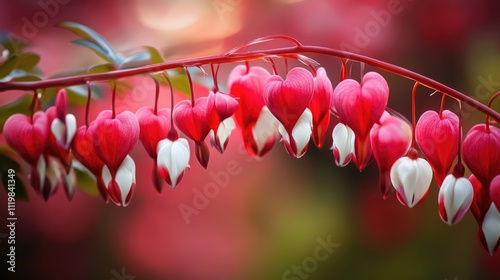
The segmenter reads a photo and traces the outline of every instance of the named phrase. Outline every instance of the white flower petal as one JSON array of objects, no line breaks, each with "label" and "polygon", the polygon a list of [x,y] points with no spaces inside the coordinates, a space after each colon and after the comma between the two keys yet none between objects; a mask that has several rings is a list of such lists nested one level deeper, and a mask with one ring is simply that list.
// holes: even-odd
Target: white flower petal
[{"label": "white flower petal", "polygon": [[500,212],[496,207],[494,203],[491,203],[490,207],[485,215],[482,226],[482,230],[487,244],[490,255],[493,255],[495,246],[498,242],[500,237]]},{"label": "white flower petal", "polygon": [[47,167],[46,164],[45,159],[43,155],[41,155],[38,160],[37,163],[37,171],[39,176],[40,188],[43,188],[45,180],[45,176]]},{"label": "white flower petal", "polygon": [[130,192],[133,186],[136,182],[136,169],[134,160],[128,155],[127,155],[122,163],[118,169],[115,178],[115,180],[120,190],[121,196],[121,202],[123,206],[127,206],[126,199]]},{"label": "white flower petal", "polygon": [[[296,157],[299,158],[304,154],[310,139],[312,131],[312,113],[307,107],[300,117],[292,130],[292,136],[294,140],[296,145],[297,151],[295,151]],[[289,144],[288,133],[284,132],[284,133],[286,135],[285,142],[286,140]],[[282,125],[279,127],[280,133],[282,133],[284,129]]]},{"label": "white flower petal", "polygon": [[52,121],[51,125],[51,129],[52,133],[56,139],[57,142],[60,143],[64,143],[64,141],[66,133],[66,129],[65,125],[62,121],[57,118],[56,118]]},{"label": "white flower petal", "polygon": [[77,124],[75,116],[72,114],[67,114],[66,117],[65,121],[66,125],[66,131],[65,148],[68,149],[69,149],[70,146],[74,136],[75,136],[77,128]]},{"label": "white flower petal", "polygon": [[274,116],[266,106],[264,106],[261,111],[257,120],[252,130],[253,137],[258,148],[258,153],[260,153],[264,148],[266,144],[270,138],[275,138],[278,134],[278,127],[280,124],[278,120]]},{"label": "white flower petal", "polygon": [[[227,118],[221,122],[217,130],[217,137],[218,141],[217,145],[223,150],[226,142],[229,137],[236,126],[233,118],[231,117]],[[213,130],[210,131],[210,136],[212,140],[213,143],[215,143],[215,136]]]},{"label": "white flower petal", "polygon": [[106,188],[107,190],[109,187],[109,183],[111,182],[112,178],[109,168],[108,169],[107,165],[105,165],[103,166],[102,175],[101,173],[103,181]]},{"label": "white flower petal", "polygon": [[414,160],[407,157],[401,157],[393,165],[391,169],[390,175],[393,186],[394,186],[407,206],[411,208],[420,202],[424,197],[429,189],[432,178],[432,169],[429,163],[425,160],[421,158]]},{"label": "white flower petal", "polygon": [[446,215],[447,221],[442,220],[450,225],[458,223],[462,218],[465,213],[470,207],[472,203],[474,193],[473,186],[467,178],[456,178],[450,174],[445,178],[439,191],[438,203],[443,203],[444,208],[446,211]]},{"label": "white flower petal", "polygon": [[166,168],[169,174],[172,187],[174,187],[178,182],[178,178],[184,171],[189,165],[190,154],[190,150],[189,145],[187,140],[183,138],[178,138],[175,142],[168,139],[161,140],[158,144],[158,151],[157,164],[158,168]]},{"label": "white flower petal", "polygon": [[354,152],[355,135],[353,131],[347,126],[339,122],[334,128],[332,134],[333,141],[332,148],[334,151],[334,155],[337,166],[344,166],[348,164]]},{"label": "white flower petal", "polygon": [[[54,192],[56,188],[62,177],[63,171],[62,172],[62,167],[57,159],[51,156],[50,155],[47,159],[47,166],[45,175],[47,180],[48,180],[50,189],[49,193],[50,193]],[[45,188],[45,184],[41,186]]]}]

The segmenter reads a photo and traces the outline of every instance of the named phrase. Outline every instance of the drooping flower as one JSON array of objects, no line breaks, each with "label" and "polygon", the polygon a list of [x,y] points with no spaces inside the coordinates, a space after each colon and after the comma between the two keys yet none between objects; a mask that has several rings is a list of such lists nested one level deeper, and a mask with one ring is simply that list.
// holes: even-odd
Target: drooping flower
[{"label": "drooping flower", "polygon": [[[222,154],[227,145],[228,139],[231,133],[234,128],[234,122],[231,117],[235,112],[238,108],[238,102],[232,97],[226,94],[221,93],[217,91],[218,92],[210,92],[207,98],[207,104],[206,115],[210,129],[213,131],[213,141],[211,141],[212,146],[213,146]],[[219,126],[224,123],[223,131],[219,131]],[[225,138],[222,141],[219,139],[219,134]]]},{"label": "drooping flower", "polygon": [[446,175],[450,170],[454,160],[457,155],[458,151],[459,120],[457,115],[450,111],[444,110],[441,115],[434,111],[427,111],[422,114],[417,123],[415,130],[415,135],[416,141],[420,149],[433,168],[435,178],[438,184],[441,185]]},{"label": "drooping flower", "polygon": [[484,217],[479,233],[482,244],[485,249],[492,255],[497,251],[500,245],[500,212],[495,203],[490,203],[490,206]]},{"label": "drooping flower", "polygon": [[149,155],[154,161],[152,173],[153,181],[155,187],[158,192],[161,193],[163,186],[162,180],[157,179],[159,178],[157,163],[157,148],[158,144],[161,140],[166,138],[171,128],[170,109],[161,109],[156,111],[150,107],[141,107],[136,113],[140,128],[140,132],[139,139]]},{"label": "drooping flower", "polygon": [[190,100],[184,100],[176,104],[173,115],[176,126],[188,137],[194,141],[196,146],[196,156],[200,164],[205,168],[207,167],[210,154],[207,145],[203,142],[210,131],[210,127],[206,116],[207,108],[207,97],[199,97],[193,105]]},{"label": "drooping flower", "polygon": [[108,110],[101,112],[93,123],[89,128],[90,132],[93,136],[94,149],[99,157],[105,163],[102,172],[102,177],[110,198],[118,205],[125,206],[129,204],[131,196],[135,186],[135,164],[132,158],[128,154],[135,145],[139,138],[140,130],[138,121],[134,114],[126,110],[113,118],[113,113]]},{"label": "drooping flower", "polygon": [[[77,129],[72,144],[72,153],[75,159],[91,172],[91,174],[95,177],[98,191],[106,202],[108,202],[108,193],[105,185],[102,179],[102,171],[104,166],[104,162],[98,157],[95,151],[93,141],[93,135],[86,126],[82,126]],[[93,122],[89,125],[92,126]]]},{"label": "drooping flower", "polygon": [[474,190],[471,182],[467,178],[461,177],[457,177],[453,174],[449,174],[444,180],[440,188],[438,198],[439,214],[443,222],[449,225],[454,225],[460,221],[469,209],[472,203],[474,195]]},{"label": "drooping flower", "polygon": [[247,67],[243,65],[239,65],[232,70],[228,78],[228,93],[238,101],[239,105],[234,115],[236,121],[241,130],[245,147],[249,154],[256,157],[261,157],[267,153],[273,146],[278,136],[278,128],[279,122],[271,113],[265,104],[263,96],[265,82],[270,76],[269,72],[265,69],[261,67]]},{"label": "drooping flower", "polygon": [[189,145],[186,139],[182,138],[178,138],[174,140],[167,138],[158,142],[158,156],[157,161],[158,171],[160,175],[172,188],[176,186],[181,180],[185,172],[186,168],[189,168],[190,150]]},{"label": "drooping flower", "polygon": [[463,141],[462,152],[464,161],[471,171],[484,186],[488,186],[496,175],[500,174],[500,129],[496,127],[483,124],[479,124],[472,127]]},{"label": "drooping flower", "polygon": [[346,166],[351,160],[354,153],[354,149],[355,137],[354,132],[347,126],[339,122],[334,128],[332,134],[333,142],[332,147],[333,153],[335,160],[336,165],[340,167]]},{"label": "drooping flower", "polygon": [[[264,91],[264,101],[266,105],[283,127],[280,132],[284,138],[288,153],[295,157],[301,157],[307,148],[307,143],[304,147],[305,138],[310,138],[311,129],[305,127],[312,126],[312,116],[310,111],[306,109],[312,98],[314,91],[314,81],[311,73],[303,68],[293,68],[287,75],[285,81],[279,76],[275,75],[271,77],[266,81]],[[298,146],[296,139],[300,141],[301,146]],[[296,132],[293,136],[293,131],[296,127]],[[300,134],[300,139],[294,138]]]},{"label": "drooping flower", "polygon": [[227,118],[221,122],[218,128],[216,134],[212,129],[210,132],[210,142],[212,147],[214,147],[222,154],[227,146],[229,138],[232,132],[235,128],[236,126],[233,118],[231,118],[233,117]]},{"label": "drooping flower", "polygon": [[308,106],[312,113],[313,120],[312,138],[316,146],[320,148],[323,146],[325,135],[329,126],[330,120],[331,97],[333,94],[333,87],[331,82],[327,75],[326,71],[323,67],[319,67],[317,71],[316,76],[314,79],[314,93],[312,98]]},{"label": "drooping flower", "polygon": [[58,144],[66,150],[69,150],[73,138],[76,132],[76,119],[73,114],[69,114],[67,109],[68,105],[67,98],[67,94],[65,88],[57,92],[55,110],[56,108],[56,118],[53,119],[50,125],[51,131],[57,141]]},{"label": "drooping flower", "polygon": [[370,130],[375,122],[380,119],[387,105],[389,93],[389,88],[384,78],[379,74],[375,72],[367,72],[363,78],[361,84],[352,79],[346,79],[340,82],[334,90],[332,98],[333,105],[333,109],[337,114],[341,122],[351,128],[355,135],[355,159],[359,170],[363,170],[370,159],[371,153],[369,136]]},{"label": "drooping flower", "polygon": [[421,202],[426,196],[428,192],[432,178],[432,169],[429,163],[424,159],[418,157],[417,151],[411,148],[408,155],[397,160],[393,165],[390,172],[391,181],[396,191],[397,198],[402,204],[411,208]]},{"label": "drooping flower", "polygon": [[392,186],[390,174],[391,168],[397,160],[407,154],[409,148],[410,148],[412,137],[412,131],[410,125],[405,121],[396,116],[392,116],[387,113],[387,116],[381,118],[380,124],[374,124],[371,130],[370,137],[371,148],[379,170],[379,183],[384,199],[386,198],[392,188]]}]

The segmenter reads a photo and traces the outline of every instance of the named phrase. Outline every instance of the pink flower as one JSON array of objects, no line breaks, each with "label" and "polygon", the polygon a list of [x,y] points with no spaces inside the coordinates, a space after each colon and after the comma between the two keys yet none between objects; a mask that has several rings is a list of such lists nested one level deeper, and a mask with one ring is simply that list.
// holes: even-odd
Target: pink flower
[{"label": "pink flower", "polygon": [[361,84],[354,80],[350,79],[346,79],[340,82],[333,91],[333,108],[338,115],[340,121],[352,129],[355,135],[355,159],[359,170],[363,170],[370,159],[371,151],[370,147],[369,134],[372,127],[381,117],[387,105],[389,93],[389,88],[384,78],[379,74],[375,72],[368,72],[363,78]]},{"label": "pink flower", "polygon": [[256,157],[261,157],[267,153],[273,146],[278,136],[278,127],[279,123],[266,106],[263,98],[264,86],[265,82],[270,76],[269,72],[261,67],[247,67],[243,65],[239,65],[232,70],[228,78],[228,93],[238,101],[239,105],[234,115],[236,122],[241,129],[245,147],[249,154]]},{"label": "pink flower", "polygon": [[410,149],[408,156],[402,157],[395,162],[392,167],[390,173],[391,180],[393,185],[396,190],[397,198],[402,204],[411,208],[421,202],[427,195],[432,178],[432,169],[430,165],[426,160],[419,158],[416,150]]},{"label": "pink flower", "polygon": [[392,188],[390,173],[391,168],[396,161],[397,160],[407,154],[409,148],[410,148],[412,137],[412,131],[410,125],[405,121],[395,116],[392,116],[387,113],[384,113],[388,115],[380,119],[380,124],[374,124],[370,132],[370,138],[371,148],[379,169],[379,182],[384,199],[386,198]]},{"label": "pink flower", "polygon": [[487,126],[484,124],[479,124],[471,128],[464,140],[462,151],[464,161],[471,171],[483,185],[487,186],[493,179],[496,175],[500,174],[500,129],[493,126]]},{"label": "pink flower", "polygon": [[[211,131],[213,131],[213,141],[211,141],[212,145],[222,154],[227,145],[227,141],[231,132],[234,128],[234,121],[232,121],[231,117],[235,112],[238,108],[238,102],[232,97],[228,95],[218,92],[210,92],[207,98],[207,102],[206,115]],[[223,127],[221,131],[219,131],[219,128],[222,123]],[[223,140],[219,139],[219,135],[224,138]]]},{"label": "pink flower", "polygon": [[416,141],[420,149],[433,168],[435,178],[438,184],[441,185],[446,175],[449,171],[458,152],[458,148],[459,120],[457,115],[447,110],[444,110],[441,116],[437,113],[433,111],[427,111],[422,114],[416,126],[415,133]]},{"label": "pink flower", "polygon": [[308,106],[312,113],[313,120],[312,138],[315,144],[319,148],[321,148],[323,144],[325,136],[329,126],[330,120],[331,97],[333,94],[333,88],[331,82],[326,73],[326,70],[321,66],[317,71],[316,76],[314,79],[314,93],[312,98]]},{"label": "pink flower", "polygon": [[301,157],[307,149],[307,143],[311,135],[312,123],[312,115],[310,111],[307,107],[311,101],[314,91],[314,81],[310,72],[302,68],[292,68],[284,81],[280,76],[275,75],[271,77],[266,81],[264,91],[264,100],[266,105],[282,126],[280,133],[284,138],[286,147],[289,154],[295,157]]}]

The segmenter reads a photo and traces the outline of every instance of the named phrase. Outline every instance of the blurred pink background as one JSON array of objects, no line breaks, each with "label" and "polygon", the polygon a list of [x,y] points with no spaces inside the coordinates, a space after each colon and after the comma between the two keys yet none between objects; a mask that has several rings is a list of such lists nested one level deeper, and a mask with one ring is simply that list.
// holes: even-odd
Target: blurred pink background
[{"label": "blurred pink background", "polygon": [[[120,279],[123,272],[138,279],[215,280],[250,279],[498,279],[500,275],[500,253],[491,258],[481,247],[477,239],[477,225],[469,213],[459,225],[450,227],[441,222],[437,210],[437,185],[433,184],[426,200],[414,209],[408,209],[399,204],[393,194],[385,202],[379,194],[377,167],[373,162],[361,175],[352,164],[342,169],[336,167],[330,150],[331,138],[320,151],[311,144],[306,155],[300,161],[289,157],[280,142],[259,162],[245,154],[239,131],[234,131],[224,155],[212,150],[208,170],[203,170],[193,156],[190,169],[177,189],[167,188],[158,196],[151,183],[152,162],[141,145],[137,145],[131,154],[138,168],[137,188],[130,206],[125,208],[105,204],[100,197],[78,192],[70,203],[61,190],[46,203],[28,187],[30,202],[17,202],[16,253],[16,274],[5,274],[6,240],[1,239],[2,279]],[[169,59],[175,59],[223,53],[243,43],[262,36],[277,34],[292,36],[304,44],[348,49],[402,66],[435,79],[485,102],[495,92],[500,90],[500,21],[498,17],[500,2],[493,0],[466,1],[348,0],[138,0],[124,1],[70,0],[10,1],[2,0],[0,6],[0,28],[28,41],[30,50],[41,54],[40,66],[46,76],[75,69],[85,69],[103,61],[89,50],[69,43],[76,36],[54,25],[63,21],[74,21],[89,26],[104,36],[116,50],[128,54],[142,46],[155,46]],[[389,106],[410,118],[411,81],[381,71],[391,87]],[[312,257],[320,237],[341,245],[304,278],[296,274],[284,277],[286,271]],[[149,89],[151,94],[145,95],[133,90],[116,107],[136,112],[141,106],[153,106],[153,89],[148,79],[136,77],[129,79],[135,86]],[[192,207],[197,191],[202,191],[210,183],[217,183],[219,192],[186,220],[179,209],[184,205]],[[422,90],[417,107],[419,115],[427,109],[439,110],[440,96]],[[311,55],[326,68],[334,86],[338,83],[339,64],[337,58]],[[103,100],[92,102],[91,119],[110,106],[108,93]],[[468,108],[464,131],[485,118]],[[1,105],[24,93],[14,92],[0,94]],[[221,66],[220,81],[222,85],[234,63]],[[74,106],[69,109],[78,116],[79,125],[83,125],[83,108]],[[169,106],[166,89],[162,89],[161,106]],[[6,191],[0,191],[1,206],[6,208]],[[359,78],[358,64],[353,64],[352,77]],[[262,46],[288,46],[287,42],[276,42]],[[497,82],[478,90],[478,86],[489,80]],[[196,87],[197,96],[208,93],[203,87]],[[2,208],[0,218],[5,221],[6,211]],[[453,100],[447,100],[447,108],[453,108]],[[270,68],[268,64],[255,62],[260,65]]]}]

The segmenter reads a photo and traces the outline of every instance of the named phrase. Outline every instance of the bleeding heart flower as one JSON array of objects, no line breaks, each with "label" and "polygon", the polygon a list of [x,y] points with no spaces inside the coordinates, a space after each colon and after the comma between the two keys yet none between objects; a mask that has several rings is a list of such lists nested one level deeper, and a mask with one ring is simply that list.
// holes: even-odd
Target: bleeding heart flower
[{"label": "bleeding heart flower", "polygon": [[[231,96],[218,92],[210,92],[207,98],[207,107],[206,116],[213,136],[211,142],[212,146],[216,148],[222,154],[227,145],[228,139],[232,131],[235,127],[234,122],[231,117],[238,108],[238,102]],[[220,132],[219,128],[222,123],[224,126]],[[223,141],[218,139],[219,135],[223,137]]]},{"label": "bleeding heart flower", "polygon": [[426,196],[428,192],[432,178],[432,169],[430,165],[426,160],[419,158],[417,151],[411,148],[407,155],[409,156],[402,157],[395,162],[392,167],[390,173],[391,180],[393,185],[396,190],[397,198],[402,204],[411,208],[421,202]]},{"label": "bleeding heart flower", "polygon": [[324,142],[325,135],[329,126],[330,120],[331,97],[333,94],[333,88],[330,80],[327,75],[326,70],[321,66],[317,71],[316,76],[314,79],[314,93],[312,98],[308,106],[312,113],[313,119],[313,124],[312,137],[315,144],[318,148],[321,148]]},{"label": "bleeding heart flower", "polygon": [[410,147],[412,139],[412,129],[408,123],[398,117],[387,114],[387,116],[381,118],[380,124],[374,124],[371,130],[370,134],[371,148],[379,169],[379,178],[380,186],[384,199],[386,199],[392,187],[390,174],[391,168],[396,161],[397,160],[407,154],[408,150]]},{"label": "bleeding heart flower", "polygon": [[256,157],[261,157],[273,147],[278,133],[278,122],[265,105],[263,95],[265,82],[270,76],[269,72],[265,69],[261,67],[247,67],[243,65],[239,65],[232,70],[228,78],[228,93],[238,101],[239,105],[234,115],[237,123],[241,128],[244,144],[249,154]]},{"label": "bleeding heart flower", "polygon": [[76,131],[76,119],[74,115],[67,113],[67,97],[66,90],[62,89],[57,93],[55,110],[56,108],[56,117],[51,120],[50,125],[51,130],[58,144],[66,150],[69,150],[71,143]]},{"label": "bleeding heart flower", "polygon": [[495,176],[491,183],[489,188],[491,201],[496,204],[497,209],[500,209],[500,174],[496,176]]},{"label": "bleeding heart flower", "polygon": [[156,160],[157,154],[157,145],[161,140],[166,138],[171,128],[170,123],[171,125],[170,114],[171,114],[170,109],[160,109],[155,113],[154,109],[149,107],[142,107],[136,112],[136,116],[139,123],[140,131],[139,139],[150,157]]},{"label": "bleeding heart flower", "polygon": [[285,143],[285,147],[288,153],[292,156],[299,158],[303,156],[307,150],[308,145],[312,131],[312,112],[306,108],[304,112],[294,126],[291,135],[291,139],[289,134],[280,123],[279,130],[280,134],[282,135]]},{"label": "bleeding heart flower", "polygon": [[157,161],[158,171],[160,175],[170,186],[175,187],[181,180],[185,172],[186,168],[189,168],[190,150],[189,145],[186,139],[182,138],[179,138],[173,141],[167,138],[159,142],[158,147],[158,157]]},{"label": "bleeding heart flower", "polygon": [[[93,134],[88,130],[86,126],[82,126],[77,129],[72,144],[72,151],[74,158],[86,168],[94,175],[99,192],[105,201],[108,202],[108,195],[106,187],[102,179],[102,170],[104,166],[104,162],[98,157],[95,151],[93,141]],[[93,122],[89,125],[92,126]]]},{"label": "bleeding heart flower", "polygon": [[[310,72],[302,68],[293,68],[287,75],[285,80],[276,75],[272,76],[266,81],[264,91],[264,100],[271,113],[276,117],[283,127],[280,132],[285,140],[285,144],[288,152],[295,157],[301,157],[308,145],[304,146],[304,139],[309,140],[311,133],[311,129],[306,126],[312,126],[312,115],[309,110],[305,111],[311,100],[314,92],[314,81]],[[296,141],[296,136],[300,142],[300,147]],[[293,134],[294,127],[297,127],[295,134]]]},{"label": "bleeding heart flower", "polygon": [[188,137],[195,141],[196,147],[196,155],[197,159],[204,168],[206,168],[208,164],[210,154],[207,146],[203,141],[209,133],[210,129],[206,114],[207,110],[207,97],[201,97],[196,100],[194,105],[188,100],[184,100],[176,104],[174,111],[174,120],[178,128]]},{"label": "bleeding heart flower", "polygon": [[491,203],[489,208],[485,215],[480,229],[479,230],[479,237],[482,244],[484,248],[488,251],[490,255],[493,255],[500,246],[500,212],[496,206],[495,203]]},{"label": "bleeding heart flower", "polygon": [[416,141],[420,149],[433,168],[435,178],[439,186],[441,185],[446,175],[450,170],[454,160],[457,155],[458,151],[459,119],[457,115],[450,111],[444,110],[441,115],[433,111],[425,111],[419,119],[415,129],[415,135]]},{"label": "bleeding heart flower", "polygon": [[[71,169],[71,159],[69,155],[70,147],[67,148],[57,139],[56,134],[60,133],[66,130],[64,123],[60,121],[57,117],[57,107],[51,107],[46,110],[47,119],[49,125],[48,129],[50,132],[48,138],[47,146],[45,152],[46,153],[58,159],[63,165],[67,173],[69,173]],[[75,126],[74,132],[71,132],[71,142],[76,131],[76,118],[74,123],[69,126]],[[51,127],[51,124],[55,124],[55,123],[59,124],[55,126],[54,131]]]},{"label": "bleeding heart flower", "polygon": [[337,114],[340,119],[340,121],[352,129],[355,135],[355,153],[356,163],[359,170],[363,170],[370,159],[371,153],[369,137],[370,130],[375,122],[380,119],[387,105],[389,93],[389,88],[384,78],[379,74],[375,72],[369,72],[364,75],[361,85],[356,80],[346,79],[340,82],[334,90],[333,95],[333,109]]},{"label": "bleeding heart flower", "polygon": [[94,149],[99,157],[109,169],[112,174],[115,174],[120,166],[122,165],[125,158],[135,145],[139,138],[140,128],[138,121],[135,115],[129,111],[125,111],[113,118],[113,114],[109,109],[101,112],[93,123],[89,128],[90,132],[93,136]]},{"label": "bleeding heart flower", "polygon": [[102,176],[104,184],[112,201],[119,206],[127,207],[130,202],[133,193],[135,188],[136,180],[136,169],[135,164],[132,158],[127,154],[125,158],[115,172],[109,169],[107,165],[104,165],[102,173]]},{"label": "bleeding heart flower", "polygon": [[463,142],[462,152],[464,161],[471,171],[484,186],[489,185],[493,178],[500,173],[500,129],[493,126],[488,126],[484,124],[479,124],[471,128]]},{"label": "bleeding heart flower", "polygon": [[15,114],[8,118],[4,125],[3,134],[8,145],[13,149],[27,162],[32,166],[36,166],[41,156],[46,148],[49,136],[48,129],[48,120],[46,114],[43,112],[36,112],[31,119],[23,114]]},{"label": "bleeding heart flower", "polygon": [[340,167],[346,166],[351,160],[354,152],[354,147],[355,139],[354,141],[355,136],[353,131],[347,126],[339,122],[334,128],[332,134],[333,143],[331,148],[334,156],[336,165]]},{"label": "bleeding heart flower", "polygon": [[454,225],[460,221],[469,209],[472,203],[474,195],[474,190],[471,182],[467,178],[461,177],[456,178],[454,174],[449,174],[444,180],[440,188],[438,198],[439,214],[443,222],[449,225]]}]

